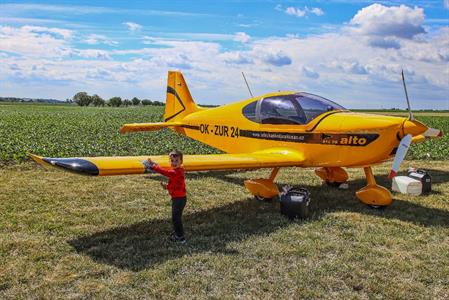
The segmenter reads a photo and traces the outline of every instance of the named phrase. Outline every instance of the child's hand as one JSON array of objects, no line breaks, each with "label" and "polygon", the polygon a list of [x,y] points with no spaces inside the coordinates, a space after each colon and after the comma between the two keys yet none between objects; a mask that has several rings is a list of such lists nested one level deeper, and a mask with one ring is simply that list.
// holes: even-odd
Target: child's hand
[{"label": "child's hand", "polygon": [[166,189],[167,189],[167,184],[165,182],[161,181],[160,183],[163,188]]},{"label": "child's hand", "polygon": [[151,168],[152,167],[156,165],[156,163],[155,162],[150,159],[152,158],[148,158],[147,160]]}]

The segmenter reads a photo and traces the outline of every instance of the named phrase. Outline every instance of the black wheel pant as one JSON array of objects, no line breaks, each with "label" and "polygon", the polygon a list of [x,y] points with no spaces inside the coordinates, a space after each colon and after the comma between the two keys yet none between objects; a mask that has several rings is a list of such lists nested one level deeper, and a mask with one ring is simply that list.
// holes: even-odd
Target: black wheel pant
[{"label": "black wheel pant", "polygon": [[178,198],[172,198],[172,221],[175,233],[177,237],[184,237],[184,231],[182,221],[182,216],[183,210],[186,204],[187,198],[185,197],[180,197]]}]

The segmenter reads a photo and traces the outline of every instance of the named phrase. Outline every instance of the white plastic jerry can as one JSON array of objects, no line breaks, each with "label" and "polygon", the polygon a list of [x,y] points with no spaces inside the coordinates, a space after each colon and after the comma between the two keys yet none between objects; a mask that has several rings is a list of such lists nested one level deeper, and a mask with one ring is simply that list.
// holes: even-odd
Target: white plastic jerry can
[{"label": "white plastic jerry can", "polygon": [[392,183],[392,190],[404,194],[417,195],[421,195],[422,191],[422,183],[418,180],[411,178],[407,176],[397,176],[393,178]]}]

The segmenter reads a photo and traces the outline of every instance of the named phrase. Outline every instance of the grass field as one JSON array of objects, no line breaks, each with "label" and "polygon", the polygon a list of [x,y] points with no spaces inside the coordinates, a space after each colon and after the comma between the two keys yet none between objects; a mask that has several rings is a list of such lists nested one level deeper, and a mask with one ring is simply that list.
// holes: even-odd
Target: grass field
[{"label": "grass field", "polygon": [[[118,129],[123,123],[161,121],[162,107],[127,108],[81,108],[73,106],[31,105],[0,105],[0,299],[107,298],[133,299],[152,298],[238,298],[375,299],[449,299],[449,136],[412,146],[402,169],[412,166],[428,169],[434,181],[432,195],[417,197],[394,194],[394,204],[382,211],[370,209],[356,200],[355,191],[366,185],[362,170],[349,168],[350,186],[348,190],[338,190],[322,185],[311,169],[283,168],[278,176],[277,183],[299,185],[310,189],[312,197],[312,216],[306,220],[291,222],[279,214],[279,204],[254,201],[242,185],[247,178],[268,177],[269,171],[190,173],[187,178],[189,199],[184,218],[189,243],[184,246],[172,245],[166,238],[171,230],[169,198],[159,186],[160,176],[83,177],[55,170],[45,170],[26,160],[28,152],[51,156],[164,154],[176,146],[187,153],[212,153],[216,150],[166,130],[154,133],[118,134]],[[430,116],[417,114],[418,119],[433,127],[449,132],[449,115]],[[389,187],[387,176],[391,162],[373,168],[379,184]]]},{"label": "grass field", "polygon": [[[29,163],[0,168],[0,298],[136,298],[235,298],[420,299],[448,299],[449,293],[449,161],[405,162],[403,168],[412,165],[430,170],[434,181],[434,193],[428,196],[414,197],[394,194],[394,204],[382,211],[370,209],[356,199],[354,192],[365,184],[361,170],[350,170],[350,190],[335,190],[321,184],[311,169],[282,168],[278,178],[278,184],[300,184],[311,190],[313,216],[308,220],[291,222],[279,214],[277,204],[259,202],[251,199],[242,185],[244,179],[268,176],[268,170],[232,173],[191,173],[187,180],[189,202],[184,217],[188,241],[186,246],[174,245],[165,240],[171,229],[169,200],[158,184],[161,177],[130,176],[102,178],[84,177],[52,170],[48,171]],[[375,167],[376,179],[385,186],[389,164]]]}]

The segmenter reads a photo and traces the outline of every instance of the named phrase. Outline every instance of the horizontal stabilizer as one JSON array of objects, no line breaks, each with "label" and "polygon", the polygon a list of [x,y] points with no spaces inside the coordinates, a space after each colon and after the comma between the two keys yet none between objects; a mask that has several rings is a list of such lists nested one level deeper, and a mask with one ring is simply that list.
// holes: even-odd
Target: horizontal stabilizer
[{"label": "horizontal stabilizer", "polygon": [[135,123],[127,124],[123,125],[120,129],[120,133],[138,132],[143,131],[154,131],[169,127],[176,127],[181,125],[181,123],[177,122],[159,122],[155,123]]}]

